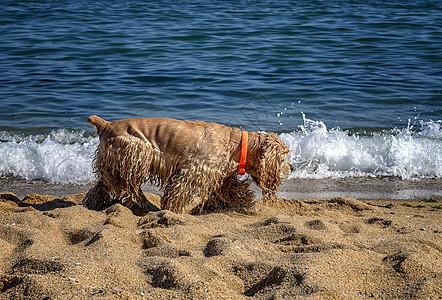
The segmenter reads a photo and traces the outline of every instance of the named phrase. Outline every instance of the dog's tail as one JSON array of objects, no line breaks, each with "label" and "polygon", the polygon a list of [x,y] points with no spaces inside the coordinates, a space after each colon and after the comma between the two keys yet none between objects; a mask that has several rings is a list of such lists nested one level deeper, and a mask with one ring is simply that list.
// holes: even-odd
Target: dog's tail
[{"label": "dog's tail", "polygon": [[95,115],[91,115],[87,120],[88,123],[92,124],[95,128],[98,134],[100,135],[100,134],[104,128],[108,127],[107,126],[110,122],[107,121]]}]

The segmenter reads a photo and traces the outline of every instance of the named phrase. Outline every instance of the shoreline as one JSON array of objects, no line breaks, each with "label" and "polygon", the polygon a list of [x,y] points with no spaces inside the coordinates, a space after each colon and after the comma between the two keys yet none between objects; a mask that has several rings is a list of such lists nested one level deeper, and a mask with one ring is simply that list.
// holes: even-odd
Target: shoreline
[{"label": "shoreline", "polygon": [[[350,197],[362,200],[420,200],[425,198],[429,199],[442,200],[442,179],[432,179],[402,180],[398,178],[387,177],[385,178],[351,178],[329,179],[287,179],[283,181],[277,194],[277,197],[303,200],[308,199],[323,199],[339,197]],[[34,193],[62,197],[74,194],[86,193],[94,184],[82,185],[56,183],[38,180],[23,180],[7,178],[0,178],[0,191],[6,191],[14,193],[20,199],[24,198],[26,195]],[[148,193],[161,194],[161,192],[154,186],[147,184],[141,186],[144,192]],[[253,183],[251,187],[255,194],[256,198],[261,198],[261,190]]]}]

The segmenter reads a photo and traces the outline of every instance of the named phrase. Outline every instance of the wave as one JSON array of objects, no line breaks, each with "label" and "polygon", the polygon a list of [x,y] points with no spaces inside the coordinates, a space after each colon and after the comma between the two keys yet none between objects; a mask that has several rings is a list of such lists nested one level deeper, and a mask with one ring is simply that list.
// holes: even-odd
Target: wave
[{"label": "wave", "polygon": [[[414,125],[409,122],[407,128],[377,130],[364,128],[360,129],[344,130],[338,128],[328,129],[324,122],[307,119],[303,113],[303,125],[299,125],[299,130],[279,134],[280,138],[287,144],[291,151],[288,160],[295,168],[291,178],[314,178],[373,177],[397,177],[403,179],[442,178],[442,121],[421,121]],[[92,169],[92,163],[99,137],[80,130],[57,129],[45,134],[27,134],[20,132],[0,131],[0,177],[33,180],[43,180],[57,183],[82,184],[90,183],[95,179]]]},{"label": "wave", "polygon": [[98,137],[87,136],[85,131],[72,131],[63,129],[53,131],[48,134],[26,135],[22,133],[5,132],[0,132],[0,177],[13,177],[21,179],[34,180],[32,179],[44,180],[59,183],[84,184],[89,183],[95,179],[92,170],[92,162],[96,148],[98,144]]},{"label": "wave", "polygon": [[437,178],[442,178],[442,134],[441,121],[419,121],[417,125],[411,125],[410,119],[407,128],[401,129],[386,129],[382,130],[364,129],[352,130],[328,129],[323,122],[307,119],[303,113],[303,124],[298,132],[284,133],[280,134],[280,138],[289,146],[291,152],[288,160],[296,168],[291,177],[298,178],[331,178],[354,177],[398,177],[402,179]]}]

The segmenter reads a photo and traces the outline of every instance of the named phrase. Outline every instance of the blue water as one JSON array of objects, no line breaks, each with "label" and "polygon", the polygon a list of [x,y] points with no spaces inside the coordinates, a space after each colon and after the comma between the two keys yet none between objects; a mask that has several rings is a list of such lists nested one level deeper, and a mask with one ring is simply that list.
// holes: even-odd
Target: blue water
[{"label": "blue water", "polygon": [[89,115],[96,114],[109,120],[131,117],[165,117],[213,121],[250,130],[277,131],[292,150],[290,161],[298,167],[293,176],[312,178],[356,176],[396,176],[402,178],[442,178],[442,34],[442,1],[398,1],[180,1],[40,0],[36,1],[2,1],[0,7],[0,176],[68,182],[88,182],[93,178],[90,165],[97,139],[92,129],[85,121]]}]

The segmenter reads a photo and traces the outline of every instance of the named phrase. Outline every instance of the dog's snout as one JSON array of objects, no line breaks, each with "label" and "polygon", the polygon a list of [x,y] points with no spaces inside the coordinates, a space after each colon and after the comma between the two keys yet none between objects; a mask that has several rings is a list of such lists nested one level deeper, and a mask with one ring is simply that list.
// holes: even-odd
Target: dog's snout
[{"label": "dog's snout", "polygon": [[294,169],[293,165],[289,164],[290,168],[290,171],[293,172],[294,172],[295,168]]},{"label": "dog's snout", "polygon": [[292,171],[293,171],[293,167],[288,162],[284,162],[281,170],[281,175],[283,178],[286,177],[290,176]]}]

